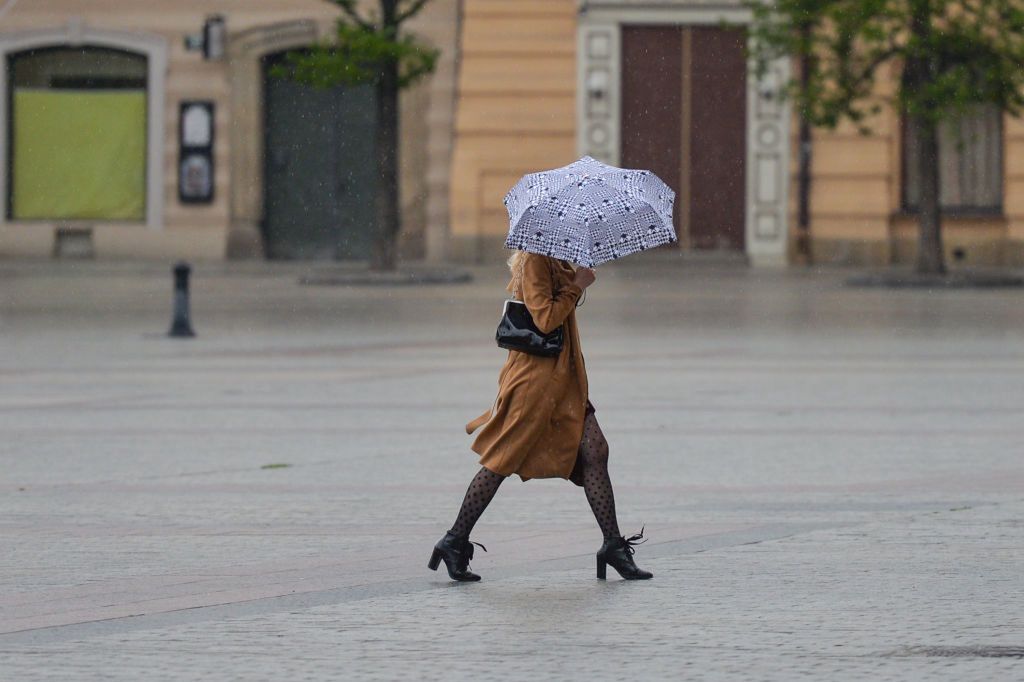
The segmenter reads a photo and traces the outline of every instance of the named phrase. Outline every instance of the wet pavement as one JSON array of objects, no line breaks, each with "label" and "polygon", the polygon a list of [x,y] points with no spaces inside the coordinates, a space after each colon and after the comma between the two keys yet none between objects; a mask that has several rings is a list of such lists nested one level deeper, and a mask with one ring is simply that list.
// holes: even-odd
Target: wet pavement
[{"label": "wet pavement", "polygon": [[462,426],[492,403],[502,354],[492,343],[505,280],[499,268],[474,268],[474,283],[415,287],[299,286],[311,269],[293,265],[200,265],[193,282],[195,340],[170,340],[170,268],[145,264],[0,264],[0,669],[15,679],[617,679],[629,674],[639,679],[1013,679],[1024,638],[1016,597],[1023,591],[1024,310],[1019,292],[858,290],[841,285],[848,272],[757,272],[656,258],[604,267],[579,314],[593,400],[609,443],[621,525],[630,534],[644,525],[650,541],[638,549],[637,561],[657,574],[651,583],[596,582],[592,556],[601,540],[581,490],[563,481],[507,481],[473,536],[488,546],[473,562],[484,583],[454,586],[425,567],[430,547],[450,523],[476,463]]}]

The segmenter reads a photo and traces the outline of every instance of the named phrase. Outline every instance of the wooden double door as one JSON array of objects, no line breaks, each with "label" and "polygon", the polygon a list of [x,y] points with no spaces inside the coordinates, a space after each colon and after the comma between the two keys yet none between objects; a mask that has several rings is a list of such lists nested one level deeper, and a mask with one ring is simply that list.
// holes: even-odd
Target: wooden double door
[{"label": "wooden double door", "polygon": [[626,26],[621,31],[621,166],[651,169],[677,193],[675,221],[681,244],[697,250],[743,251],[745,247],[746,86],[745,30],[740,29],[697,26]]}]

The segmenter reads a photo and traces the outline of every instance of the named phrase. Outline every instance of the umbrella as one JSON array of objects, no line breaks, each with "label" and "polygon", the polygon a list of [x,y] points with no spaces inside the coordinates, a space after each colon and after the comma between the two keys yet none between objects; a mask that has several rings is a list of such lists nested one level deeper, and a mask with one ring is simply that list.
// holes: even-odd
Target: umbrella
[{"label": "umbrella", "polygon": [[671,217],[676,194],[651,171],[616,168],[586,156],[575,162],[560,168],[525,175],[507,194],[504,201],[510,220],[510,230],[504,245],[508,248],[542,254],[589,267],[677,240]]}]

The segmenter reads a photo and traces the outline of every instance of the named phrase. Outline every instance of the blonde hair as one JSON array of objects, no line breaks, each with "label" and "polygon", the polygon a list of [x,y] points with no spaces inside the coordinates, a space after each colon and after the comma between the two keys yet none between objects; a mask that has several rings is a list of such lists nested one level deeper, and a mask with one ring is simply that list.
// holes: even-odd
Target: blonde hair
[{"label": "blonde hair", "polygon": [[523,268],[527,254],[526,252],[517,250],[513,252],[507,261],[512,277],[512,290],[513,296],[519,295],[521,292]]},{"label": "blonde hair", "polygon": [[526,257],[526,252],[517,250],[513,252],[506,262],[513,275],[517,273],[522,264],[522,260]]}]

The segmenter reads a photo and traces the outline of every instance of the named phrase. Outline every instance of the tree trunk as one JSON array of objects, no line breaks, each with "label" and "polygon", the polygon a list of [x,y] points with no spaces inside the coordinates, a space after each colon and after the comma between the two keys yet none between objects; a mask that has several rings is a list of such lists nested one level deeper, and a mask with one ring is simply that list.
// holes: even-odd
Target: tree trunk
[{"label": "tree trunk", "polygon": [[[796,245],[796,252],[806,265],[811,265],[812,259],[810,232],[810,205],[812,170],[812,159],[813,147],[811,125],[806,106],[801,106],[799,116],[798,214],[798,225]],[[813,56],[809,54],[802,54],[800,60],[800,88],[803,93],[808,93],[811,73],[815,68]],[[812,28],[809,23],[801,26],[802,39],[809,44]]]},{"label": "tree trunk", "polygon": [[[395,270],[397,266],[397,242],[401,224],[399,169],[399,91],[398,64],[392,60],[382,64],[380,78],[377,87],[377,116],[376,135],[378,178],[379,183],[376,200],[376,235],[370,267],[375,270]],[[383,26],[394,26],[396,7],[394,0],[381,0]]]},{"label": "tree trunk", "polygon": [[[917,272],[923,274],[945,274],[945,267],[941,231],[938,134],[937,125],[934,120],[920,111],[922,104],[935,105],[933,101],[917,97],[917,106],[908,117],[917,141],[917,158],[913,160],[917,165],[920,186],[918,211],[919,235],[916,264]],[[920,56],[908,58],[904,74],[904,87],[917,94],[937,77],[935,57]],[[932,8],[929,0],[912,0],[911,5],[911,31],[916,42],[927,46],[932,36],[931,16]]]},{"label": "tree trunk", "polygon": [[376,136],[378,175],[379,183],[376,200],[376,211],[377,223],[371,267],[376,270],[394,270],[397,266],[397,238],[401,226],[398,145],[399,133],[397,70],[395,64],[383,66],[377,90],[377,117]]},{"label": "tree trunk", "polygon": [[920,185],[919,200],[919,239],[916,266],[917,273],[925,274],[945,274],[945,266],[941,230],[939,171],[938,132],[937,125],[920,116],[912,118],[917,140],[917,165]]}]

